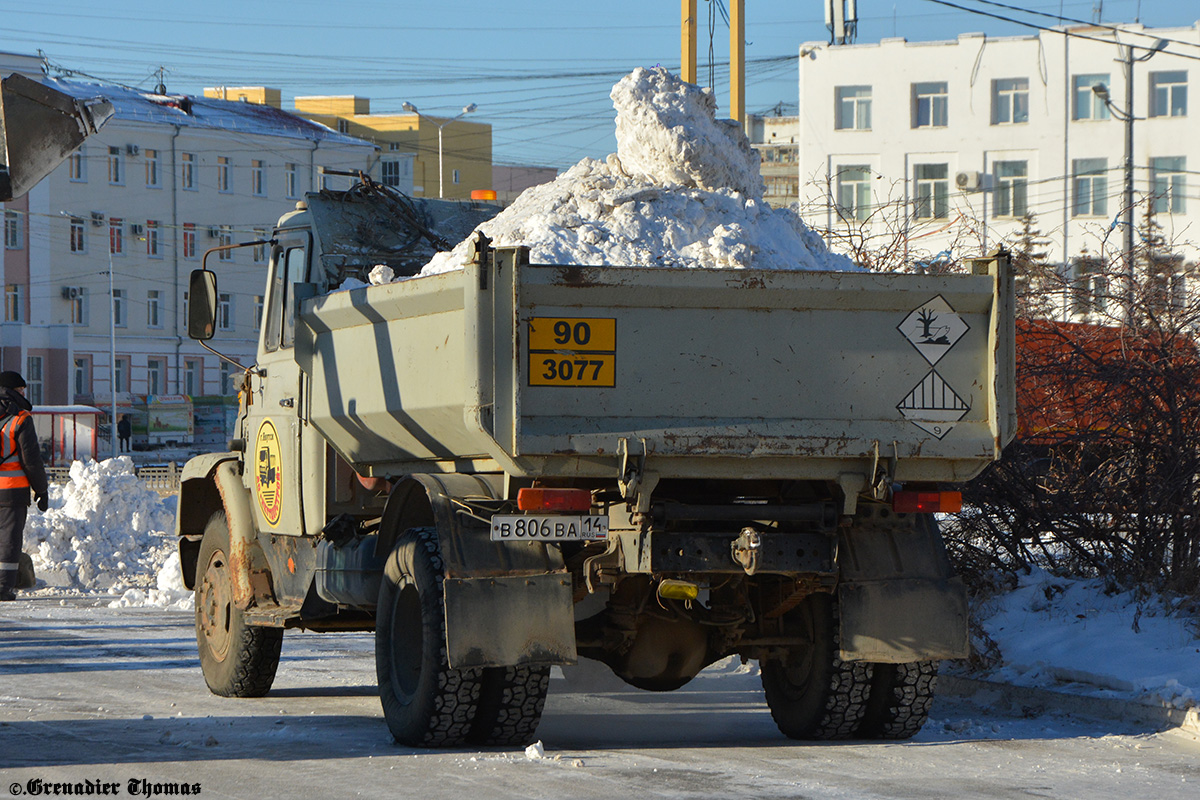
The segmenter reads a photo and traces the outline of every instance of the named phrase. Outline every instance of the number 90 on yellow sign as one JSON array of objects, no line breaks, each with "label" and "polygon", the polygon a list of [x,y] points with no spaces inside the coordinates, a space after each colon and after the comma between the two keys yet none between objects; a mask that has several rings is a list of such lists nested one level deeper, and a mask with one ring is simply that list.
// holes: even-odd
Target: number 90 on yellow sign
[{"label": "number 90 on yellow sign", "polygon": [[537,317],[529,319],[528,340],[529,386],[592,387],[615,387],[616,320],[609,318],[558,318]]}]

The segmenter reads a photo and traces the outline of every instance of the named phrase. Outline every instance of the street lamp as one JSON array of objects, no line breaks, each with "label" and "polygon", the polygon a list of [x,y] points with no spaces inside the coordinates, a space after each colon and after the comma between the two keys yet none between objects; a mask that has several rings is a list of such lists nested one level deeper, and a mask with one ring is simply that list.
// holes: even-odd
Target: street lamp
[{"label": "street lamp", "polygon": [[454,117],[438,123],[428,116],[421,114],[415,106],[409,102],[404,102],[402,106],[403,110],[428,120],[437,126],[438,130],[439,180],[439,198],[444,198],[443,138],[443,128],[447,125],[478,109],[474,102],[463,108],[461,113]]},{"label": "street lamp", "polygon": [[1126,269],[1129,276],[1131,294],[1134,276],[1133,256],[1134,248],[1134,191],[1133,141],[1135,116],[1133,112],[1134,94],[1133,66],[1135,62],[1143,62],[1148,60],[1167,46],[1167,41],[1159,38],[1146,53],[1135,58],[1133,54],[1134,47],[1128,44],[1124,48],[1124,56],[1121,60],[1124,66],[1126,95],[1124,109],[1117,108],[1112,101],[1108,87],[1102,83],[1093,85],[1092,90],[1116,118],[1124,123],[1124,185],[1123,190],[1124,220],[1124,254],[1126,261]]}]

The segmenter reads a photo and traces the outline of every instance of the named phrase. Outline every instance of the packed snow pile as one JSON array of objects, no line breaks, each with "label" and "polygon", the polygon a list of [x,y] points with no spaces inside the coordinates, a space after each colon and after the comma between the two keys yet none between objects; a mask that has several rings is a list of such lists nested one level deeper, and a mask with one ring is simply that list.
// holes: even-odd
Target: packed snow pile
[{"label": "packed snow pile", "polygon": [[[715,120],[716,103],[711,93],[658,68],[638,69],[615,85],[611,94],[616,112],[617,153],[602,161],[585,159],[550,183],[527,189],[510,207],[479,227],[497,246],[528,245],[533,262],[551,264],[831,270],[857,269],[847,258],[831,253],[823,239],[805,226],[793,210],[773,209],[764,202],[758,157],[739,126]],[[467,262],[468,244],[466,240],[449,253],[439,253],[422,271],[423,276],[460,268]]]},{"label": "packed snow pile", "polygon": [[175,498],[164,499],[137,479],[130,458],[122,457],[100,462],[75,462],[70,469],[70,483],[50,486],[49,509],[43,514],[32,508],[25,528],[23,549],[31,555],[37,576],[48,587],[91,593],[122,594],[123,605],[181,606],[190,603],[190,594],[183,586],[174,533]]},{"label": "packed snow pile", "polygon": [[1056,688],[1067,686],[1074,693],[1133,699],[1183,708],[1200,704],[1200,635],[1195,620],[1168,614],[1158,598],[1140,602],[1133,592],[1111,590],[1102,579],[1074,579],[1057,577],[1040,569],[1022,578],[1016,590],[991,598],[973,611],[1001,652],[1002,664],[987,678],[1016,685]]}]

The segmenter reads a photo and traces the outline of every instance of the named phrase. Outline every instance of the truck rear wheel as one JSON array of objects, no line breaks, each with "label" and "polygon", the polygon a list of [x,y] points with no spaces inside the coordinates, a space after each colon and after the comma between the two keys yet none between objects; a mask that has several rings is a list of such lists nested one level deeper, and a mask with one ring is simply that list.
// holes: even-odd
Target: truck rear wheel
[{"label": "truck rear wheel", "polygon": [[217,695],[233,697],[261,697],[270,690],[279,664],[283,634],[283,629],[246,625],[242,611],[233,603],[232,570],[229,560],[230,536],[225,512],[218,512],[211,517],[204,530],[198,557],[195,596],[195,625],[201,669],[208,687]]},{"label": "truck rear wheel", "polygon": [[871,682],[871,665],[861,662],[844,662],[838,656],[838,637],[832,597],[825,594],[813,594],[788,614],[789,628],[803,632],[809,644],[789,651],[786,660],[764,660],[761,665],[761,678],[767,702],[773,718],[781,732],[792,739],[813,740],[845,739],[854,736],[865,713]]},{"label": "truck rear wheel", "polygon": [[526,745],[530,743],[539,724],[549,686],[550,667],[509,666],[483,669],[478,709],[468,739],[472,744],[487,745]]},{"label": "truck rear wheel", "polygon": [[926,721],[933,701],[939,661],[921,661],[912,663],[889,664],[878,663],[872,665],[873,676],[867,707],[857,734],[864,738],[890,739],[895,740],[911,738],[920,730]]},{"label": "truck rear wheel", "polygon": [[444,573],[435,528],[418,528],[409,530],[399,538],[386,563],[376,611],[376,666],[380,697],[387,726],[397,742],[411,746],[442,747],[463,745],[471,732],[480,697],[481,669],[455,670],[448,666],[443,598]]}]

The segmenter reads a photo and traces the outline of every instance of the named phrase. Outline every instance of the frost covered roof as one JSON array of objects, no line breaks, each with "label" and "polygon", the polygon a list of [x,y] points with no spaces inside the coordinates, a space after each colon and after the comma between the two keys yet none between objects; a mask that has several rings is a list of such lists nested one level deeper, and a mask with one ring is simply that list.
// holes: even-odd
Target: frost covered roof
[{"label": "frost covered roof", "polygon": [[189,95],[144,93],[118,86],[61,79],[44,79],[44,83],[81,99],[103,96],[113,104],[116,119],[155,124],[179,125],[183,127],[220,130],[334,143],[345,146],[375,147],[370,142],[340,133],[328,127],[272,106]]}]

